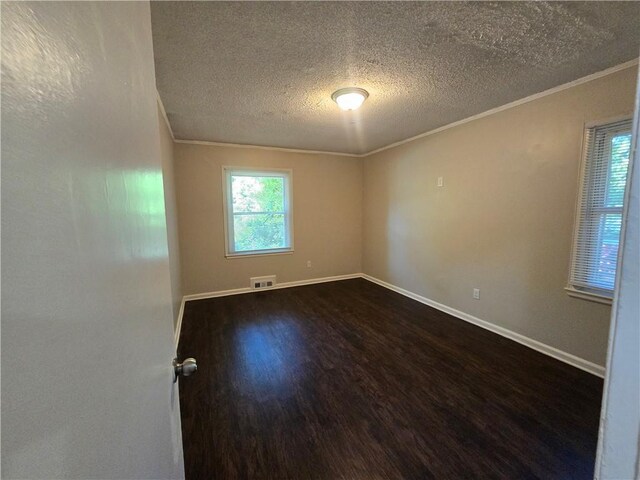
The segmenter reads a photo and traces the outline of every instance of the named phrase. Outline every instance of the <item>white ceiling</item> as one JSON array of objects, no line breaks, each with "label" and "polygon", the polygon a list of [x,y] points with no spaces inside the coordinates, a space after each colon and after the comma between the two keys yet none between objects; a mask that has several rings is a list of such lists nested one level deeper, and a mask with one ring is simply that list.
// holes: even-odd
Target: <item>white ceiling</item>
[{"label": "white ceiling", "polygon": [[[313,2],[152,2],[152,23],[158,89],[176,139],[182,139],[362,154],[635,58],[640,44],[640,2]],[[348,85],[367,89],[371,95],[357,112],[342,112],[330,98],[332,92]]]}]

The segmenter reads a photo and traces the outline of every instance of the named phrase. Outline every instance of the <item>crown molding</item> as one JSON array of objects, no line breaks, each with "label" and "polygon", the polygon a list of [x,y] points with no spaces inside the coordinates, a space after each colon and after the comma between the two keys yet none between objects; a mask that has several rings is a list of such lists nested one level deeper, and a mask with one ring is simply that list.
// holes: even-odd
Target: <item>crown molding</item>
[{"label": "crown molding", "polygon": [[437,133],[507,110],[530,102],[562,91],[612,74],[638,65],[640,59],[637,58],[569,82],[511,102],[460,120],[417,135],[379,148],[361,155],[365,157],[372,155]]},{"label": "crown molding", "polygon": [[365,153],[357,154],[342,152],[309,150],[259,145],[229,143],[193,140],[176,139],[169,123],[167,115],[158,92],[157,97],[163,116],[175,143],[202,145],[236,148],[245,148],[308,154],[319,154],[340,156],[362,158],[379,153],[446,130],[525,104],[530,102],[592,81],[638,65],[640,59],[636,58],[623,63],[569,82],[511,102],[480,113],[445,125],[417,135],[370,151]]},{"label": "crown molding", "polygon": [[219,142],[192,140],[175,139],[174,143],[190,144],[212,146],[236,148],[254,149],[276,151],[280,151],[292,153],[317,154],[351,157],[363,157],[365,154],[355,154],[343,152],[323,151],[313,150],[297,149],[259,145],[243,144],[239,144]]},{"label": "crown molding", "polygon": [[163,103],[158,90],[156,89],[157,102],[165,122],[169,130],[172,139],[174,143],[190,144],[210,146],[214,146],[234,148],[244,148],[286,152],[291,153],[318,154],[351,157],[363,157],[363,154],[354,154],[342,152],[324,151],[310,150],[268,146],[245,144],[240,144],[217,142],[194,140],[188,140],[176,139],[171,126]]},{"label": "crown molding", "polygon": [[156,88],[156,92],[157,102],[167,127],[170,133],[172,139],[175,143],[176,140],[170,124],[167,115],[166,111],[159,93],[157,89]]}]

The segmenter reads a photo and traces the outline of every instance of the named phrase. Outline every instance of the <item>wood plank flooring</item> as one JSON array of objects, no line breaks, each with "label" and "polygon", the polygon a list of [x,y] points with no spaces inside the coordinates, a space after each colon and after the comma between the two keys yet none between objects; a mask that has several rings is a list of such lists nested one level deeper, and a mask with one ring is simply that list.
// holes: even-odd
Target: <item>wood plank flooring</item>
[{"label": "wood plank flooring", "polygon": [[592,479],[602,387],[602,380],[509,340],[462,321],[362,279],[337,282],[196,301],[186,303],[178,356],[198,358],[198,373],[179,382],[186,475],[188,479],[504,479]]}]

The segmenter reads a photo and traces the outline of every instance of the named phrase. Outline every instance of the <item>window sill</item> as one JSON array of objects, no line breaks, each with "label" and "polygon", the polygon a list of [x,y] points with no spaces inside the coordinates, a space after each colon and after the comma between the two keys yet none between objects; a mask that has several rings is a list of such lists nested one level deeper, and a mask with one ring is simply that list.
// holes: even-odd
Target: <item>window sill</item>
[{"label": "window sill", "polygon": [[249,258],[265,256],[282,255],[286,255],[293,254],[295,250],[291,249],[271,251],[257,251],[253,252],[233,253],[226,253],[225,256],[228,259]]},{"label": "window sill", "polygon": [[612,298],[597,294],[575,289],[576,288],[570,287],[565,287],[565,290],[569,296],[585,300],[607,305],[612,305]]}]

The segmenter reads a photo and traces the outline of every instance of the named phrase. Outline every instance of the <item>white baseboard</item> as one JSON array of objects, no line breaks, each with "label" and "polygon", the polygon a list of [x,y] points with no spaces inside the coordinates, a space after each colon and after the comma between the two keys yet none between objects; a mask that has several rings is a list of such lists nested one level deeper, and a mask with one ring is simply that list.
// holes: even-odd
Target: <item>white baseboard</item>
[{"label": "white baseboard", "polygon": [[189,301],[220,297],[234,295],[261,292],[261,291],[288,288],[307,285],[330,282],[357,278],[361,278],[363,274],[359,273],[341,275],[280,283],[271,288],[256,290],[248,287],[244,288],[233,289],[195,294],[187,295],[183,296],[181,307],[179,313],[175,334],[175,338],[176,350],[179,341],[182,323],[182,318],[184,313],[185,303]]},{"label": "white baseboard", "polygon": [[434,301],[366,274],[362,274],[362,278],[372,282],[424,304],[437,309],[455,317],[478,326],[528,347],[568,364],[597,376],[604,377],[605,371],[604,367],[520,334],[478,318],[466,313]]},{"label": "white baseboard", "polygon": [[313,284],[323,283],[363,277],[361,273],[356,273],[352,274],[334,276],[295,281],[279,283],[272,287],[256,290],[248,287],[242,288],[219,291],[201,293],[197,294],[185,295],[182,300],[187,301],[234,295],[259,292],[263,291],[294,287]]},{"label": "white baseboard", "polygon": [[181,329],[184,312],[185,306],[185,299],[183,296],[181,303],[179,311],[174,334],[175,352],[177,355],[177,350],[180,338]]},{"label": "white baseboard", "polygon": [[[605,368],[601,366],[538,341],[450,307],[363,273],[343,275],[280,283],[268,290],[287,288],[357,278],[362,278],[424,304],[502,336],[575,367],[600,377],[604,377]],[[175,335],[176,349],[179,341],[185,304],[188,301],[259,292],[264,290],[255,290],[248,287],[243,288],[186,295],[183,298],[177,322]]]}]

